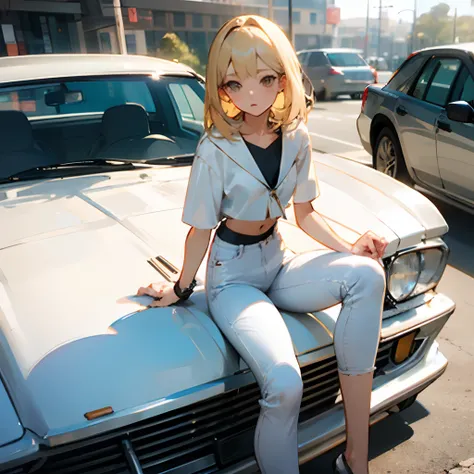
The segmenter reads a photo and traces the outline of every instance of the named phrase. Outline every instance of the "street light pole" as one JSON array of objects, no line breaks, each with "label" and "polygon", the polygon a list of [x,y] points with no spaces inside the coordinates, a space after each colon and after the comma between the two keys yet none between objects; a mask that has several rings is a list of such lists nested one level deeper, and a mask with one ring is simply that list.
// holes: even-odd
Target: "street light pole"
[{"label": "street light pole", "polygon": [[289,38],[292,45],[294,46],[293,33],[293,17],[292,12],[293,14],[293,9],[292,0],[289,0],[288,6],[289,22]]},{"label": "street light pole", "polygon": [[273,20],[273,15],[272,0],[268,0],[268,16],[269,20]]},{"label": "street light pole", "polygon": [[120,0],[113,0],[113,4],[116,23],[117,34],[117,38],[119,47],[120,54],[127,54],[127,51],[125,37],[123,22],[121,5]]},{"label": "street light pole", "polygon": [[453,44],[456,43],[457,31],[457,8],[455,8],[454,20],[453,33]]},{"label": "street light pole", "polygon": [[368,56],[369,31],[369,27],[370,7],[370,0],[367,0],[367,7],[366,26],[365,38],[364,49],[364,53],[366,60]]},{"label": "street light pole", "polygon": [[415,33],[416,29],[417,11],[417,0],[414,0],[413,19],[412,33],[411,44],[411,52],[413,52],[415,48]]},{"label": "street light pole", "polygon": [[381,56],[381,41],[382,21],[382,0],[380,0],[379,5],[379,21],[378,36],[377,53],[377,57],[380,58]]}]

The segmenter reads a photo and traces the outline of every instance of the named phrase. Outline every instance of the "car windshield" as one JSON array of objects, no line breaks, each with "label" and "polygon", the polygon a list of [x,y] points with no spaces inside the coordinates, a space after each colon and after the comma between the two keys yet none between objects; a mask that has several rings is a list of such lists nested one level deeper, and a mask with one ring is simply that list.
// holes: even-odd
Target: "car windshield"
[{"label": "car windshield", "polygon": [[349,53],[345,52],[343,53],[328,53],[327,56],[330,62],[333,66],[340,67],[350,67],[367,66],[367,64],[364,60],[359,54],[355,53]]},{"label": "car windshield", "polygon": [[[169,76],[128,75],[124,76],[72,78],[61,80],[38,81],[25,84],[0,87],[0,180],[28,170],[69,163],[94,162],[95,171],[99,162],[103,165],[113,160],[124,161],[151,161],[162,158],[185,155],[193,152],[203,131],[204,86],[201,80],[186,74]],[[63,171],[63,175],[69,175],[78,169],[68,165]],[[81,173],[88,173],[87,169],[82,165]]]}]

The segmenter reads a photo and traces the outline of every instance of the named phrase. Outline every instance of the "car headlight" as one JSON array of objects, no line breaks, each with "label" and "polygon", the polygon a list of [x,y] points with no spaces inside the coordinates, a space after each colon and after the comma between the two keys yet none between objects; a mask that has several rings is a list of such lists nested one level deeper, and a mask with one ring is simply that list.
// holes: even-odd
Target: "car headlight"
[{"label": "car headlight", "polygon": [[402,301],[425,292],[435,287],[438,283],[445,269],[449,252],[446,245],[437,247],[423,248],[406,252],[396,257],[388,264],[388,278],[387,289],[393,299],[398,302]]}]

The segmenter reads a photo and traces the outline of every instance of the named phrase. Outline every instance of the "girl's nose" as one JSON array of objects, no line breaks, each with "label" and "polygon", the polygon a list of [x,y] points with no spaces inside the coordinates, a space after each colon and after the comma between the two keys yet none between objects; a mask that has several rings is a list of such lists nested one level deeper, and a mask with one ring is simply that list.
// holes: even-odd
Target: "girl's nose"
[{"label": "girl's nose", "polygon": [[250,90],[249,93],[251,95],[255,94],[254,93],[253,90]]}]

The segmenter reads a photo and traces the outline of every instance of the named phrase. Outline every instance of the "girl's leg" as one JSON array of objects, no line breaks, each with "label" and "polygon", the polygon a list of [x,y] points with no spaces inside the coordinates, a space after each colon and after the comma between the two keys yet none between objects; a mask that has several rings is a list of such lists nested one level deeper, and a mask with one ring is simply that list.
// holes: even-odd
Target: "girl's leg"
[{"label": "girl's leg", "polygon": [[346,457],[355,474],[366,474],[368,470],[368,433],[371,391],[374,366],[380,335],[381,319],[385,289],[385,274],[381,265],[373,259],[335,252],[318,251],[297,255],[286,263],[276,277],[268,293],[272,301],[281,309],[302,312],[314,312],[342,302],[342,309],[335,326],[334,341],[345,411],[347,439]]},{"label": "girl's leg", "polygon": [[280,313],[265,294],[252,286],[240,284],[229,284],[219,291],[210,291],[209,304],[212,317],[229,341],[249,366],[256,378],[261,390],[260,413],[254,440],[255,453],[262,474],[297,474],[299,470],[298,459],[297,426],[303,387],[300,370],[294,351],[290,335]]}]

